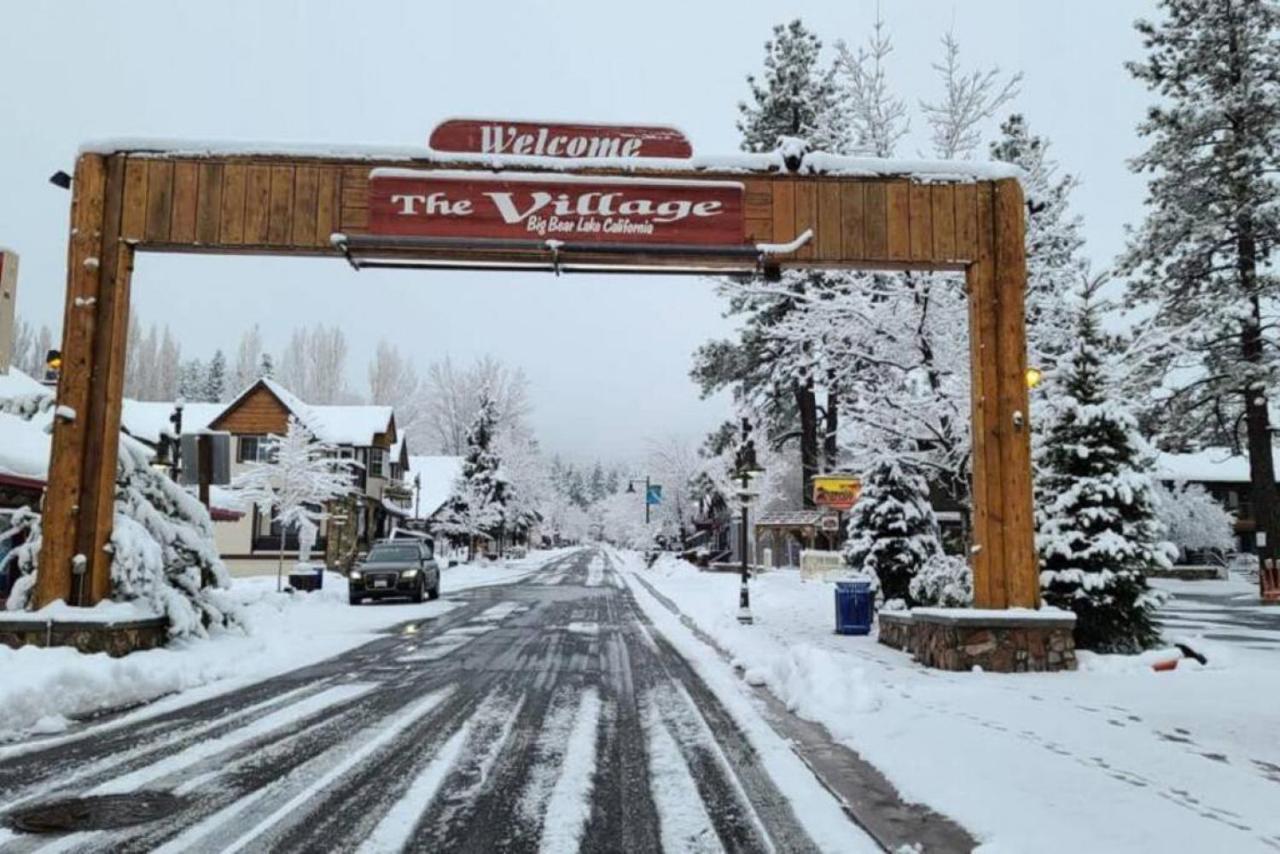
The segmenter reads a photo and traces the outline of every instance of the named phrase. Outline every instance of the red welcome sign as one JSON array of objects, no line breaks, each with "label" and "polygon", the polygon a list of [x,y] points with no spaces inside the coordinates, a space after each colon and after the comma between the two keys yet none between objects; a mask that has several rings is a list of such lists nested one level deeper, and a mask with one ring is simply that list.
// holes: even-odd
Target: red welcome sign
[{"label": "red welcome sign", "polygon": [[430,135],[428,146],[435,151],[572,158],[638,157],[689,158],[692,154],[691,144],[678,129],[660,126],[633,126],[478,119],[450,119],[437,126]]},{"label": "red welcome sign", "polygon": [[374,169],[369,184],[369,227],[371,234],[452,238],[556,239],[567,242],[634,243],[706,245],[740,244],[744,241],[743,186],[738,182],[599,177],[546,173],[494,173],[442,170]]}]

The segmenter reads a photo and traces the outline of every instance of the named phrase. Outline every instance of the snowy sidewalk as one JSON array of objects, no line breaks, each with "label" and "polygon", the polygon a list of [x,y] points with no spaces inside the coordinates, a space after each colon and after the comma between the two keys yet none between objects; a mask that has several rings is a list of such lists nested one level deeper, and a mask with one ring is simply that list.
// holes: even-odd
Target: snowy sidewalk
[{"label": "snowy sidewalk", "polygon": [[[763,684],[799,716],[821,723],[838,739],[884,772],[908,800],[924,803],[959,821],[992,851],[1257,851],[1280,848],[1280,815],[1274,810],[1280,779],[1280,658],[1239,643],[1197,639],[1211,663],[1205,668],[1186,661],[1173,673],[1153,673],[1142,658],[1082,655],[1082,671],[1068,674],[961,674],[927,670],[869,638],[835,636],[832,586],[800,581],[797,572],[766,573],[752,582],[753,627],[736,623],[737,576],[703,572],[667,556],[648,570],[638,556],[622,555],[624,571],[642,576],[733,656],[752,684]],[[1197,634],[1184,619],[1172,636]],[[1176,601],[1170,608],[1171,623],[1186,614]]]},{"label": "snowy sidewalk", "polygon": [[387,602],[354,607],[348,604],[346,577],[329,572],[322,591],[309,594],[277,593],[275,576],[234,578],[229,594],[244,610],[251,631],[223,630],[206,639],[189,640],[115,659],[103,654],[86,655],[69,648],[0,647],[0,744],[32,734],[55,734],[74,726],[74,720],[164,698],[136,714],[157,714],[337,655],[369,641],[392,626],[410,620],[438,617],[452,609],[449,592],[519,580],[565,552],[537,552],[520,561],[460,565],[443,570],[443,599],[419,604]]}]

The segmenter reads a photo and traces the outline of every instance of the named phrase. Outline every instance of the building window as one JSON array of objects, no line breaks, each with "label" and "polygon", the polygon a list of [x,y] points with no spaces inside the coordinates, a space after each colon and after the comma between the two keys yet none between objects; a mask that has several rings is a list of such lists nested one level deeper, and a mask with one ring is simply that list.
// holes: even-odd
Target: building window
[{"label": "building window", "polygon": [[237,462],[268,462],[272,456],[273,444],[266,436],[240,436],[237,445]]},{"label": "building window", "polygon": [[386,453],[384,449],[378,448],[370,448],[369,453],[369,457],[368,472],[371,477],[386,478]]}]

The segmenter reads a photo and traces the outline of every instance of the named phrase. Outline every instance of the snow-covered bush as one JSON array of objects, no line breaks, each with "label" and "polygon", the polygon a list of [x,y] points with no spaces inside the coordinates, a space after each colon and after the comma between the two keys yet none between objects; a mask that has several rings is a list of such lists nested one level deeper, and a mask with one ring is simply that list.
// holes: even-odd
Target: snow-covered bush
[{"label": "snow-covered bush", "polygon": [[1153,498],[1158,516],[1165,529],[1165,536],[1177,548],[1179,560],[1185,559],[1189,552],[1208,552],[1224,556],[1235,549],[1234,516],[1228,511],[1199,484],[1186,482],[1167,484],[1157,481],[1153,489]]},{"label": "snow-covered bush", "polygon": [[206,508],[193,496],[167,476],[151,467],[151,452],[137,441],[122,435],[118,462],[115,517],[111,539],[113,598],[141,600],[169,619],[171,636],[204,635],[208,626],[238,624],[238,611],[218,591],[230,587],[230,577],[214,545],[213,524]]},{"label": "snow-covered bush", "polygon": [[929,558],[910,582],[909,592],[916,605],[926,607],[942,607],[965,608],[973,606],[973,581],[971,568],[962,557],[938,553]]},{"label": "snow-covered bush", "polygon": [[844,560],[853,570],[877,575],[887,606],[894,600],[901,600],[908,605],[915,604],[910,588],[912,579],[929,560],[941,552],[938,524],[930,502],[926,480],[901,460],[886,458],[875,464],[864,480],[861,497],[851,512],[849,520],[850,538],[844,549]]}]

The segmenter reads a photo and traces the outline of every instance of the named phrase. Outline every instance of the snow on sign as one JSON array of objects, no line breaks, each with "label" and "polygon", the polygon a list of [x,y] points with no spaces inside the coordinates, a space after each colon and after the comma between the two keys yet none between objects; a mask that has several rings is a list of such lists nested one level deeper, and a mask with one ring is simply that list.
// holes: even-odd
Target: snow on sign
[{"label": "snow on sign", "polygon": [[681,131],[674,128],[658,126],[631,126],[480,119],[450,119],[437,126],[430,135],[428,146],[435,151],[451,152],[580,158],[619,157],[648,157],[687,158],[692,155],[692,147]]},{"label": "snow on sign", "polygon": [[598,177],[542,173],[482,173],[473,171],[374,169],[369,182],[369,229],[371,234],[447,238],[558,239],[566,242],[635,243],[694,245],[740,244],[744,241],[743,185],[737,182]]}]

